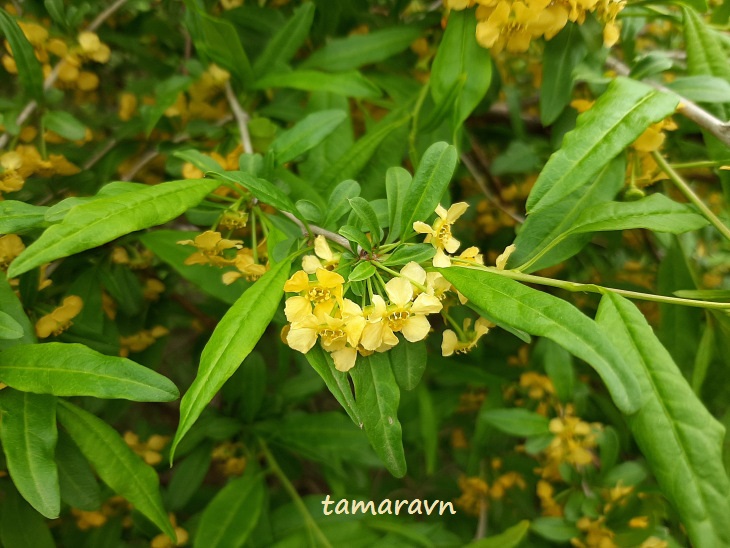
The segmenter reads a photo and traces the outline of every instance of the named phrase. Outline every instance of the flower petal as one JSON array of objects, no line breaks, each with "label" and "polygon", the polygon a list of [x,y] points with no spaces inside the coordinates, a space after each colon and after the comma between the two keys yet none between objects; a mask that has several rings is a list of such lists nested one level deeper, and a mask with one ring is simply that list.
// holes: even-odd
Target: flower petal
[{"label": "flower petal", "polygon": [[305,255],[302,260],[302,269],[308,274],[313,274],[319,269],[323,267],[322,263],[316,256],[312,255]]},{"label": "flower petal", "polygon": [[307,327],[292,327],[287,335],[287,344],[293,349],[305,354],[313,347],[317,339],[317,331],[315,328]]},{"label": "flower petal", "polygon": [[437,249],[436,253],[433,259],[433,266],[439,268],[445,268],[451,266],[451,260],[441,249]]},{"label": "flower petal", "polygon": [[309,280],[308,276],[306,272],[302,270],[295,273],[284,285],[284,292],[295,292],[297,293],[305,290],[309,288]]},{"label": "flower petal", "polygon": [[400,272],[402,275],[419,284],[423,285],[426,281],[426,272],[418,263],[411,261],[402,268]]},{"label": "flower petal", "polygon": [[423,315],[413,315],[406,320],[401,331],[406,340],[413,342],[417,342],[424,339],[427,336],[431,326],[427,318]]},{"label": "flower petal", "polygon": [[331,353],[336,369],[343,372],[349,371],[356,364],[357,350],[354,348],[346,347]]},{"label": "flower petal", "polygon": [[443,306],[440,300],[435,296],[424,293],[421,293],[415,300],[411,309],[412,314],[420,314],[424,315],[429,314],[441,312]]},{"label": "flower petal", "polygon": [[312,313],[312,308],[310,302],[307,298],[299,296],[293,296],[286,300],[285,305],[285,315],[288,321],[292,323],[303,320],[308,315]]},{"label": "flower petal", "polygon": [[413,296],[413,288],[410,282],[404,278],[394,278],[386,283],[385,289],[391,302],[401,307],[402,307],[409,303]]},{"label": "flower petal", "polygon": [[453,355],[457,344],[458,340],[457,336],[455,332],[447,329],[443,333],[443,338],[441,347],[442,351],[442,356],[447,357]]}]

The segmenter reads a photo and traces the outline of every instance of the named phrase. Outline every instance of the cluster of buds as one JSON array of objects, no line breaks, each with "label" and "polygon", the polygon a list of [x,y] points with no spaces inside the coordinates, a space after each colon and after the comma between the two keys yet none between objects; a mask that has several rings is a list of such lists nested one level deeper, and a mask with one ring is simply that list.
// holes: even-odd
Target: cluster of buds
[{"label": "cluster of buds", "polygon": [[0,155],[0,195],[3,193],[16,192],[22,189],[25,183],[26,179],[34,175],[40,177],[46,178],[58,175],[63,176],[73,175],[79,173],[79,168],[60,154],[50,154],[44,158],[34,145],[18,145],[15,150]]}]

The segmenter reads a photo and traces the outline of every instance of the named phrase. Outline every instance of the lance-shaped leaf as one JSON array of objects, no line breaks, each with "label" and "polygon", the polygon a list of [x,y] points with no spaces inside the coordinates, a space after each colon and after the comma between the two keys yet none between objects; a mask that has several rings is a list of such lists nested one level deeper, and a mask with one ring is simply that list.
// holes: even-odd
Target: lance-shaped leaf
[{"label": "lance-shaped leaf", "polygon": [[0,336],[0,350],[22,344],[32,343],[36,341],[33,327],[24,311],[23,307],[13,289],[8,282],[5,274],[0,270],[0,310],[4,313],[11,317],[14,322],[19,325],[22,331],[21,337],[12,339],[2,339]]},{"label": "lance-shaped leaf", "polygon": [[361,426],[362,422],[359,414],[358,407],[353,396],[351,387],[346,373],[337,370],[329,353],[324,351],[321,346],[316,344],[305,356],[310,364],[321,377],[332,394],[342,406],[356,425]]},{"label": "lance-shaped leaf", "polygon": [[267,42],[263,52],[259,55],[254,64],[253,69],[257,77],[270,72],[283,69],[307,39],[314,17],[315,3],[305,3],[295,9],[291,17],[285,22]]},{"label": "lance-shaped leaf", "polygon": [[487,312],[498,321],[537,336],[543,336],[554,341],[593,367],[602,378],[618,408],[629,415],[640,408],[642,394],[635,375],[625,362],[617,349],[608,339],[595,322],[564,300],[526,286],[516,281],[491,272],[459,267],[438,269],[474,306]]},{"label": "lance-shaped leaf", "polygon": [[730,513],[730,483],[723,464],[722,447],[725,431],[695,395],[669,354],[656,337],[643,315],[631,302],[617,295],[607,294],[602,297],[596,321],[614,345],[622,350],[641,385],[645,400],[640,410],[628,419],[629,425],[662,490],[679,512],[693,545],[698,546],[730,546],[730,530],[727,526],[727,517]]},{"label": "lance-shaped leaf", "polygon": [[444,142],[440,142],[432,145],[427,149],[423,156],[406,195],[402,217],[401,234],[403,239],[407,239],[414,232],[412,224],[416,221],[424,221],[433,214],[448,186],[457,164],[457,152],[455,147]]},{"label": "lance-shaped leaf", "polygon": [[64,502],[75,508],[88,511],[98,510],[102,503],[101,492],[98,482],[88,462],[78,448],[63,429],[59,434],[56,447],[55,458],[58,469],[61,498]]},{"label": "lance-shaped leaf", "polygon": [[0,431],[0,435],[9,473],[19,492],[35,509],[49,519],[58,517],[60,510],[60,491],[57,466],[55,460],[55,448],[57,440],[56,413],[56,397],[34,394],[8,389],[0,391],[0,411],[2,419]]},{"label": "lance-shaped leaf", "polygon": [[20,28],[16,20],[3,9],[0,9],[0,31],[9,44],[17,67],[18,75],[22,88],[26,94],[38,101],[43,101],[43,83],[44,79],[41,65],[35,55],[34,49]]},{"label": "lance-shaped leaf", "polygon": [[2,509],[0,516],[0,541],[5,547],[22,548],[53,548],[57,545],[43,517],[37,512],[19,495],[15,489],[4,489]]},{"label": "lance-shaped leaf", "polygon": [[349,199],[349,202],[353,210],[359,219],[362,227],[370,233],[373,243],[377,245],[382,238],[383,234],[382,230],[378,221],[378,216],[369,202],[363,198],[359,197]]},{"label": "lance-shaped leaf", "polygon": [[513,436],[525,437],[549,434],[549,419],[535,412],[520,408],[509,408],[485,409],[480,410],[478,420],[482,421],[495,427],[499,430]]},{"label": "lance-shaped leaf", "polygon": [[251,192],[257,199],[278,209],[299,216],[300,214],[291,199],[279,188],[265,179],[257,178],[243,171],[212,172],[216,178],[228,180],[239,184]]},{"label": "lance-shaped leaf", "polygon": [[51,342],[42,344],[19,345],[0,352],[0,380],[12,387],[23,391],[60,396],[91,396],[101,398],[120,398],[135,401],[162,402],[176,400],[180,394],[172,381],[150,369],[125,358],[105,355],[95,351],[82,344]]},{"label": "lance-shaped leaf", "polygon": [[0,202],[0,234],[17,234],[31,228],[42,227],[45,223],[45,214],[48,208],[43,206],[37,206],[18,201],[7,200]]},{"label": "lance-shaped leaf", "polygon": [[654,90],[648,86],[625,78],[617,78],[611,82],[607,90],[588,111],[579,116],[575,130],[566,134],[561,148],[553,154],[538,178],[527,200],[527,211],[532,214],[560,201],[598,173],[602,167],[632,143],[650,125],[673,113],[678,102],[675,96]]},{"label": "lance-shaped leaf", "polygon": [[321,142],[347,118],[347,112],[340,110],[325,110],[310,114],[304,118],[291,128],[281,134],[272,142],[271,147],[275,153],[277,163],[282,164],[295,159]]},{"label": "lance-shaped leaf", "polygon": [[288,277],[291,264],[290,260],[283,260],[276,264],[241,296],[220,321],[203,350],[197,375],[191,386],[182,399],[180,410],[180,422],[171,447],[170,458],[173,458],[175,449],[185,434],[192,426],[208,403],[253,349],[274,316],[283,294],[283,287]]},{"label": "lance-shaped leaf", "polygon": [[401,388],[405,390],[413,390],[419,383],[427,366],[427,351],[425,341],[421,341],[413,343],[401,339],[400,343],[390,350],[392,367],[395,378]]},{"label": "lance-shaped leaf", "polygon": [[126,443],[116,430],[102,420],[83,409],[60,399],[57,412],[59,421],[106,485],[129,501],[134,507],[171,538],[175,538],[175,533],[162,503],[159,487],[159,479],[155,470],[144,462]]},{"label": "lance-shaped leaf", "polygon": [[0,339],[18,339],[23,337],[23,327],[11,316],[4,312],[0,311]]},{"label": "lance-shaped leaf", "polygon": [[574,82],[572,73],[585,56],[586,50],[585,44],[581,36],[579,25],[575,23],[568,23],[565,28],[552,39],[546,42],[543,61],[543,68],[545,77],[540,88],[540,115],[541,123],[545,126],[552,124],[558,117],[570,101]]},{"label": "lance-shaped leaf", "polygon": [[247,471],[243,476],[229,482],[224,488],[220,490],[204,510],[195,538],[194,547],[201,548],[220,548],[238,546],[243,546],[257,523],[265,500],[265,489],[262,474]]},{"label": "lance-shaped leaf", "polygon": [[407,193],[412,180],[411,174],[401,167],[396,166],[388,169],[386,173],[386,193],[388,205],[389,232],[385,243],[394,243],[401,234],[402,216]]},{"label": "lance-shaped leaf", "polygon": [[358,71],[350,71],[331,74],[313,70],[297,70],[293,71],[269,74],[258,80],[253,87],[257,89],[278,88],[288,88],[306,91],[319,91],[357,98],[375,98],[380,97],[382,93],[379,88]]},{"label": "lance-shaped leaf", "polygon": [[407,471],[402,440],[402,429],[397,414],[400,397],[400,391],[391,368],[390,358],[387,353],[375,353],[367,357],[358,357],[356,365],[350,372],[355,388],[355,396],[366,433],[375,451],[391,473],[397,477],[403,477]]},{"label": "lance-shaped leaf", "polygon": [[173,219],[201,201],[204,196],[219,186],[218,181],[191,179],[164,183],[79,205],[70,210],[59,224],[51,226],[12,263],[8,271],[8,276],[15,277],[42,264],[105,244],[123,235],[152,226],[163,224]]}]

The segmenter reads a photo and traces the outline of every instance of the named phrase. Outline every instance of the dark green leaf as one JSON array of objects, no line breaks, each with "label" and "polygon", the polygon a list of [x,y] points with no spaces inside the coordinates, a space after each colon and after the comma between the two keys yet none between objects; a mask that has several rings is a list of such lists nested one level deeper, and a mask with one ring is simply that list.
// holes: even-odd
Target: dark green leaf
[{"label": "dark green leaf", "polygon": [[372,243],[368,239],[364,233],[359,229],[350,225],[344,225],[339,229],[339,233],[350,241],[355,243],[359,245],[362,249],[370,251],[372,250]]},{"label": "dark green leaf", "polygon": [[102,398],[121,398],[136,401],[171,401],[179,398],[179,392],[173,383],[165,377],[128,359],[103,355],[81,344],[50,342],[50,343],[15,346],[0,353],[0,380],[16,389],[35,393],[62,396],[90,396]]},{"label": "dark green leaf", "polygon": [[60,492],[58,476],[54,453],[57,440],[56,413],[56,397],[22,392],[10,389],[0,391],[0,409],[2,420],[0,435],[9,473],[18,490],[35,509],[49,519],[57,518],[60,511]]},{"label": "dark green leaf", "polygon": [[212,459],[213,444],[209,442],[203,442],[193,451],[187,455],[182,461],[177,463],[164,498],[171,511],[177,511],[184,508],[195,494],[201,487],[205,478],[208,473]]},{"label": "dark green leaf", "polygon": [[505,408],[503,409],[483,409],[479,414],[479,420],[484,421],[501,431],[513,436],[522,437],[536,436],[549,434],[549,419],[537,413],[521,408]]},{"label": "dark green leaf", "polygon": [[402,440],[402,428],[397,416],[400,392],[392,370],[388,353],[375,353],[367,357],[358,356],[357,363],[350,372],[355,388],[355,396],[366,433],[375,451],[391,473],[397,477],[403,477],[407,471]]},{"label": "dark green leaf", "polygon": [[164,183],[111,197],[100,198],[90,203],[77,206],[70,210],[61,223],[51,226],[12,263],[7,274],[14,277],[42,264],[105,244],[120,236],[155,225],[163,224],[181,214],[201,201],[203,197],[218,186],[218,181],[191,179]]},{"label": "dark green leaf", "polygon": [[159,490],[159,479],[155,470],[144,462],[126,443],[113,428],[97,417],[70,403],[60,400],[58,407],[58,418],[75,443],[94,468],[99,477],[114,491],[128,500],[140,512],[171,538],[175,538],[175,533],[163,506]]},{"label": "dark green leaf", "polygon": [[0,234],[15,234],[24,232],[28,229],[40,227],[44,226],[45,214],[48,208],[43,206],[36,206],[18,201],[7,200],[5,201],[0,201]]},{"label": "dark green leaf", "polygon": [[276,264],[244,293],[228,311],[220,321],[202,352],[198,374],[181,401],[180,422],[171,447],[171,461],[177,445],[227,379],[233,374],[260,339],[275,313],[283,294],[283,286],[288,277],[291,265],[290,261],[285,260]]},{"label": "dark green leaf", "polygon": [[395,378],[401,389],[408,390],[413,390],[419,383],[427,366],[427,351],[425,341],[421,341],[413,343],[401,339],[399,344],[390,350],[392,367]]},{"label": "dark green leaf", "polygon": [[730,509],[730,482],[724,468],[721,449],[725,431],[696,397],[669,354],[658,340],[641,312],[629,301],[615,294],[606,294],[602,298],[597,317],[598,322],[614,345],[626,354],[628,363],[639,380],[645,401],[639,411],[627,419],[635,438],[664,493],[678,510],[694,546],[730,546],[730,532],[726,525]]},{"label": "dark green leaf", "polygon": [[43,517],[30,506],[13,488],[4,490],[4,499],[1,507],[0,520],[0,540],[5,548],[53,548],[57,546]]},{"label": "dark green leaf", "polygon": [[61,494],[61,499],[72,507],[87,511],[97,510],[101,505],[101,494],[99,485],[88,462],[75,444],[65,432],[61,430],[59,434],[55,452],[55,457],[58,468],[59,481]]},{"label": "dark green leaf", "polygon": [[288,88],[306,91],[314,91],[327,92],[357,98],[376,98],[381,96],[381,90],[358,71],[350,71],[333,74],[312,70],[297,70],[293,71],[269,74],[259,79],[254,85],[254,89],[283,88]]},{"label": "dark green leaf", "polygon": [[0,350],[22,344],[32,343],[36,341],[34,329],[14,291],[8,282],[5,274],[0,270],[0,310],[11,317],[22,329],[22,337],[14,339],[0,339]]},{"label": "dark green leaf", "polygon": [[424,221],[432,215],[447,189],[457,164],[458,155],[455,147],[444,142],[432,144],[425,152],[408,190],[405,200],[402,215],[401,233],[402,239],[406,239],[414,233],[413,226],[414,221]]},{"label": "dark green leaf", "polygon": [[274,207],[280,210],[299,215],[299,213],[292,201],[283,191],[270,182],[263,179],[257,178],[243,171],[227,171],[212,173],[212,175],[219,179],[225,179],[239,184],[251,192],[257,199]]},{"label": "dark green leaf", "polygon": [[7,313],[0,311],[0,339],[18,339],[23,337],[23,327]]},{"label": "dark green leaf", "polygon": [[253,67],[254,72],[257,77],[279,70],[288,63],[308,38],[314,17],[315,3],[305,3],[295,9],[291,17],[277,31],[268,41],[263,51],[256,60]]},{"label": "dark green leaf", "polygon": [[606,384],[617,407],[627,414],[633,413],[641,406],[642,394],[634,372],[627,366],[620,354],[594,322],[566,301],[531,288],[496,273],[457,267],[438,269],[465,297],[494,316],[497,320],[532,334],[549,338],[588,363],[596,370]]},{"label": "dark green leaf", "polygon": [[340,125],[347,117],[347,113],[341,110],[326,110],[312,113],[301,120],[290,129],[284,132],[273,141],[271,148],[276,155],[277,163],[282,164],[292,161],[318,144]]},{"label": "dark green leaf", "polygon": [[543,60],[543,80],[540,90],[540,115],[541,123],[545,126],[552,124],[558,117],[571,100],[574,81],[572,73],[585,56],[586,49],[577,23],[568,23],[565,28],[553,38],[546,42]]},{"label": "dark green leaf", "polygon": [[541,517],[534,520],[531,524],[530,529],[536,534],[554,542],[568,543],[572,538],[576,538],[580,536],[580,531],[573,525],[567,522],[564,518],[556,517]]},{"label": "dark green leaf", "polygon": [[405,205],[406,196],[413,178],[410,173],[403,168],[395,166],[388,169],[386,173],[386,192],[388,204],[389,233],[385,243],[391,243],[396,241],[401,234],[402,220],[402,215]]},{"label": "dark green leaf", "polygon": [[383,233],[379,223],[377,215],[368,201],[360,197],[348,199],[352,209],[359,219],[362,227],[364,227],[370,234],[372,242],[376,245],[382,240]]},{"label": "dark green leaf", "polygon": [[359,414],[358,407],[352,394],[352,390],[346,373],[337,370],[329,353],[324,351],[319,345],[315,345],[305,356],[310,364],[324,381],[328,389],[342,406],[355,424],[361,426],[362,422]]},{"label": "dark green leaf", "polygon": [[436,249],[430,244],[404,244],[399,247],[382,262],[386,265],[404,265],[410,262],[422,263],[431,259],[435,255]]},{"label": "dark green leaf", "polygon": [[348,281],[352,282],[364,280],[368,279],[374,275],[376,271],[375,266],[369,261],[361,261],[353,268],[348,276]]},{"label": "dark green leaf", "polygon": [[517,524],[511,527],[499,534],[474,541],[466,546],[468,548],[516,548],[521,545],[527,534],[530,527],[530,522],[526,520],[522,520]]},{"label": "dark green leaf", "polygon": [[67,112],[61,111],[51,111],[44,114],[44,122],[46,129],[50,130],[64,138],[72,141],[76,141],[84,139],[86,132],[86,126],[72,115]]},{"label": "dark green leaf", "polygon": [[29,43],[15,19],[4,10],[0,8],[0,30],[7,40],[17,67],[19,79],[22,87],[26,94],[37,101],[42,102],[44,95],[43,85],[44,79],[41,65],[35,55],[33,46]]},{"label": "dark green leaf", "polygon": [[327,203],[327,211],[324,225],[328,226],[334,223],[351,210],[348,199],[360,196],[361,186],[355,180],[345,180],[333,188]]}]

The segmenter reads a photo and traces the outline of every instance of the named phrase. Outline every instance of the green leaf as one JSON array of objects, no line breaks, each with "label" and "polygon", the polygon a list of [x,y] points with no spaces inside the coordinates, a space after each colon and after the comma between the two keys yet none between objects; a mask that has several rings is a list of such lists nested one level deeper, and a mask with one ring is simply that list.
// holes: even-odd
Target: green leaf
[{"label": "green leaf", "polygon": [[523,520],[499,534],[474,541],[466,546],[468,548],[517,548],[524,540],[530,527],[530,522],[527,520]]},{"label": "green leaf", "polygon": [[56,415],[56,398],[51,396],[32,394],[9,389],[0,391],[0,411],[2,419],[0,435],[9,473],[17,489],[35,509],[49,519],[58,518],[60,510],[60,492],[58,476],[54,455],[57,438]]},{"label": "green leaf", "polygon": [[540,88],[540,119],[544,127],[554,123],[571,99],[574,80],[572,76],[573,71],[583,59],[586,53],[586,48],[579,29],[579,24],[569,23],[553,38],[546,42],[543,58],[543,73],[546,77]]},{"label": "green leaf", "polygon": [[315,8],[315,3],[305,3],[295,9],[292,15],[267,42],[263,52],[259,55],[254,64],[253,70],[257,78],[279,69],[287,64],[307,39],[314,18]]},{"label": "green leaf", "polygon": [[101,398],[120,398],[136,401],[173,401],[179,397],[179,392],[170,380],[146,367],[125,358],[103,355],[81,344],[51,342],[42,344],[20,345],[0,352],[0,380],[12,387],[23,391],[60,396],[91,396]]},{"label": "green leaf", "polygon": [[427,351],[425,341],[421,341],[413,343],[401,339],[399,344],[398,344],[390,350],[393,373],[398,384],[404,390],[413,390],[419,383],[427,366]]},{"label": "green leaf", "polygon": [[716,344],[715,337],[715,329],[712,323],[708,322],[704,328],[698,349],[693,368],[691,381],[693,390],[698,397],[700,397],[703,385],[710,365],[715,355]]},{"label": "green leaf", "polygon": [[69,113],[64,111],[50,111],[45,114],[43,119],[46,129],[50,130],[64,138],[72,141],[76,141],[84,139],[87,129],[85,125]]},{"label": "green leaf", "polygon": [[44,226],[45,213],[49,208],[42,206],[36,206],[23,202],[10,200],[0,201],[0,234],[14,234],[21,233],[25,230]]},{"label": "green leaf", "polygon": [[259,340],[275,314],[283,294],[283,287],[288,277],[291,264],[287,259],[276,264],[244,293],[228,311],[217,325],[210,339],[203,350],[197,375],[191,386],[182,399],[180,409],[180,422],[170,450],[170,460],[172,461],[176,447],[207,405],[229,377],[234,373]]},{"label": "green leaf", "polygon": [[167,507],[172,511],[178,511],[184,508],[202,486],[205,478],[209,471],[212,459],[213,444],[209,442],[203,442],[176,464],[164,498]]},{"label": "green leaf", "polygon": [[363,250],[372,251],[372,243],[360,229],[350,225],[343,225],[337,232],[349,240],[349,241],[357,243]]},{"label": "green leaf", "polygon": [[376,245],[382,240],[383,232],[378,221],[377,215],[368,201],[360,197],[356,197],[348,200],[354,212],[360,220],[361,226],[365,228],[371,235],[372,243]]},{"label": "green leaf", "polygon": [[193,80],[189,76],[175,75],[160,82],[156,85],[154,90],[155,102],[153,105],[142,105],[140,108],[140,114],[143,121],[144,133],[149,136],[152,131],[163,116],[167,109],[175,104],[180,94],[188,89]]},{"label": "green leaf", "polygon": [[452,11],[449,15],[445,32],[433,62],[430,83],[432,98],[437,106],[450,100],[451,92],[457,82],[464,81],[456,100],[455,125],[459,126],[466,119],[482,100],[489,88],[492,76],[492,64],[489,51],[479,45],[475,39],[477,21],[472,10]]},{"label": "green leaf", "polygon": [[51,226],[12,263],[8,271],[8,276],[15,277],[42,264],[105,244],[120,236],[155,225],[163,224],[175,218],[202,200],[204,196],[219,186],[217,181],[198,179],[166,182],[139,190],[99,199],[77,206],[70,210],[61,223]]},{"label": "green leaf", "polygon": [[574,396],[575,376],[571,354],[562,347],[548,339],[542,339],[537,343],[542,353],[542,359],[546,373],[552,382],[554,386],[557,397],[563,402],[568,402],[573,401]]},{"label": "green leaf", "polygon": [[20,548],[53,548],[57,546],[43,517],[30,506],[13,488],[3,490],[4,497],[0,514],[0,540],[5,547]]},{"label": "green leaf", "polygon": [[435,255],[436,249],[430,244],[404,244],[399,247],[382,262],[386,265],[404,265],[410,262],[422,263],[431,259]]},{"label": "green leaf", "polygon": [[212,268],[208,265],[185,265],[184,261],[196,250],[192,247],[178,244],[176,242],[191,239],[191,233],[186,231],[156,230],[142,235],[139,240],[162,260],[170,265],[185,279],[191,282],[208,294],[228,304],[233,304],[250,284],[241,278],[230,285],[225,285],[222,281],[222,275],[223,271]]},{"label": "green leaf", "polygon": [[388,169],[386,173],[386,194],[388,203],[389,233],[385,243],[391,243],[396,241],[401,234],[402,220],[402,215],[408,190],[412,181],[412,176],[408,171],[401,167],[396,166]]},{"label": "green leaf", "polygon": [[348,199],[360,196],[361,186],[355,180],[345,180],[334,187],[327,201],[326,214],[324,225],[329,226],[335,224],[342,217],[351,210]]},{"label": "green leaf", "polygon": [[305,356],[310,364],[321,377],[329,390],[336,399],[345,410],[355,424],[361,426],[362,422],[360,418],[358,407],[353,396],[347,373],[339,371],[335,368],[333,361],[329,353],[323,350],[319,345],[315,345]]},{"label": "green leaf", "polygon": [[340,125],[347,117],[347,113],[341,110],[326,110],[309,114],[290,129],[284,132],[275,139],[271,145],[271,149],[275,152],[277,164],[282,164],[292,161],[320,143]]},{"label": "green leaf", "polygon": [[568,543],[573,538],[579,537],[581,533],[575,526],[569,523],[563,517],[541,517],[534,520],[531,524],[530,528],[532,532],[549,540],[556,542]]},{"label": "green leaf", "polygon": [[364,35],[354,35],[343,38],[331,40],[326,46],[310,55],[299,67],[303,68],[319,68],[332,72],[346,71],[384,60],[408,48],[412,42],[420,36],[423,29],[418,26],[406,26],[400,25],[388,29],[376,30]]},{"label": "green leaf", "polygon": [[254,81],[254,73],[235,27],[228,21],[208,15],[198,8],[197,3],[193,0],[186,0],[186,22],[196,48],[199,52],[230,72],[244,88]]},{"label": "green leaf", "polygon": [[724,468],[721,450],[725,431],[697,398],[667,351],[658,340],[641,312],[629,301],[615,294],[607,294],[602,297],[597,317],[598,324],[617,348],[621,348],[640,383],[646,401],[636,414],[627,418],[634,437],[664,493],[677,510],[694,546],[730,546],[730,531],[727,527],[727,517],[730,513],[730,482]]},{"label": "green leaf", "polygon": [[358,71],[351,71],[332,74],[314,70],[297,70],[289,72],[281,72],[264,76],[255,82],[254,89],[282,88],[288,88],[306,91],[328,92],[340,95],[357,98],[377,98],[381,96],[381,90]]},{"label": "green leaf", "polygon": [[20,84],[27,95],[39,102],[43,102],[44,96],[43,84],[44,80],[41,64],[35,56],[34,48],[25,37],[15,18],[8,14],[4,9],[0,9],[0,30],[7,40],[17,67]]},{"label": "green leaf", "polygon": [[181,159],[192,164],[203,172],[219,172],[224,168],[216,160],[194,149],[187,149],[185,150],[176,150],[172,155],[177,158]]},{"label": "green leaf", "polygon": [[403,477],[407,471],[402,440],[402,430],[397,414],[400,392],[391,368],[390,358],[387,353],[375,353],[367,357],[358,356],[357,363],[350,371],[355,389],[355,396],[366,433],[375,451],[391,473],[397,477]]},{"label": "green leaf", "polygon": [[526,437],[550,434],[549,427],[549,419],[537,413],[521,408],[503,408],[501,409],[483,409],[479,414],[478,421],[483,421],[493,426],[499,430],[510,435],[520,437]]},{"label": "green leaf", "polygon": [[707,75],[692,76],[680,77],[667,84],[666,87],[683,97],[692,101],[710,103],[726,103],[730,102],[730,82],[724,79]]},{"label": "green leaf", "polygon": [[8,282],[5,274],[0,270],[0,310],[11,317],[22,328],[22,337],[14,339],[0,339],[0,350],[22,344],[32,343],[36,341],[34,328],[30,321],[26,315],[22,305],[15,293],[13,289]]},{"label": "green leaf", "polygon": [[410,114],[404,115],[398,112],[394,112],[382,119],[357,140],[354,145],[325,171],[319,181],[312,182],[314,186],[321,190],[326,190],[343,180],[355,178],[366,166],[371,160],[379,147],[386,138],[410,120]]},{"label": "green leaf", "polygon": [[376,270],[375,266],[369,261],[361,261],[354,267],[348,276],[348,281],[352,282],[359,281],[367,279],[371,277],[375,274]]},{"label": "green leaf", "polygon": [[203,513],[198,527],[193,546],[197,548],[225,548],[244,545],[256,525],[265,502],[265,488],[262,475],[254,472],[247,471],[244,475],[229,482],[224,488],[219,491],[206,507]]},{"label": "green leaf", "polygon": [[22,326],[7,313],[0,311],[0,339],[17,339],[22,338],[24,333]]},{"label": "green leaf", "polygon": [[402,239],[407,239],[414,233],[413,226],[414,221],[424,221],[432,215],[448,187],[450,181],[456,167],[458,156],[456,148],[444,142],[432,144],[425,152],[408,190],[403,206],[401,232]]},{"label": "green leaf", "polygon": [[228,180],[239,184],[251,192],[259,200],[276,208],[299,216],[300,214],[292,201],[283,191],[267,180],[254,177],[248,173],[241,171],[226,171],[212,173],[216,178]]},{"label": "green leaf", "polygon": [[72,507],[87,511],[97,510],[101,505],[101,494],[99,485],[88,462],[75,444],[65,432],[61,430],[59,434],[55,452],[55,458],[58,469],[61,499]]},{"label": "green leaf", "polygon": [[90,413],[61,399],[57,411],[59,420],[83,454],[92,465],[98,475],[112,490],[126,499],[140,512],[172,539],[176,537],[175,533],[163,506],[159,489],[159,478],[154,469],[143,461],[111,426]]},{"label": "green leaf", "polygon": [[564,136],[562,148],[552,155],[535,184],[527,200],[527,209],[531,214],[559,202],[597,174],[601,168],[630,144],[650,125],[673,113],[678,102],[674,96],[654,90],[649,86],[624,78],[615,78],[605,93],[601,95],[592,108],[578,117],[576,128]]},{"label": "green leaf", "polygon": [[602,378],[618,408],[628,414],[635,412],[641,405],[642,393],[634,373],[626,364],[617,350],[594,322],[566,301],[531,288],[498,274],[484,271],[457,267],[438,269],[470,302],[485,310],[497,320],[532,334],[549,338],[592,366]]}]

